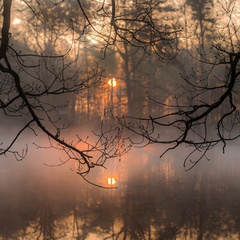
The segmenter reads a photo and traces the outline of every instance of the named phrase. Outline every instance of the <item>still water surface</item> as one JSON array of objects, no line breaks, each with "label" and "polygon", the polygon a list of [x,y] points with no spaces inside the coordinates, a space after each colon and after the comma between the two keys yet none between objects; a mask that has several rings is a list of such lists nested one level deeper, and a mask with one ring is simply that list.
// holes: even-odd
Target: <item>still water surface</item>
[{"label": "still water surface", "polygon": [[44,156],[37,153],[31,154],[23,161],[17,162],[12,159],[2,158],[0,162],[0,239],[83,239],[138,239],[161,239],[165,240],[176,239],[240,239],[240,167],[239,150],[235,147],[229,147],[224,155],[217,151],[212,153],[210,161],[203,160],[193,170],[186,172],[183,167],[183,153],[179,150],[159,159],[159,149],[137,149],[126,155],[121,161],[109,163],[107,170],[99,170],[89,177],[97,183],[106,186],[108,177],[115,178],[117,189],[101,189],[88,184],[70,170],[75,167],[70,165],[54,168],[44,166],[44,162],[38,156]]}]

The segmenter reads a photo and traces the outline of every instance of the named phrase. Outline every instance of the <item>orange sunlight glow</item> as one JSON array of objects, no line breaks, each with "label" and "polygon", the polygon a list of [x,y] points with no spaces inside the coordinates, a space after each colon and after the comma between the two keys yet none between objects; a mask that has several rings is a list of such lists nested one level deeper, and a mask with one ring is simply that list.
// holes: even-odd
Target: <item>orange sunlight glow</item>
[{"label": "orange sunlight glow", "polygon": [[116,183],[116,182],[115,178],[111,177],[113,178],[109,177],[108,180],[108,185],[115,185]]},{"label": "orange sunlight glow", "polygon": [[113,87],[116,87],[117,86],[117,82],[116,82],[115,78],[111,78],[110,80],[109,78],[108,84]]}]

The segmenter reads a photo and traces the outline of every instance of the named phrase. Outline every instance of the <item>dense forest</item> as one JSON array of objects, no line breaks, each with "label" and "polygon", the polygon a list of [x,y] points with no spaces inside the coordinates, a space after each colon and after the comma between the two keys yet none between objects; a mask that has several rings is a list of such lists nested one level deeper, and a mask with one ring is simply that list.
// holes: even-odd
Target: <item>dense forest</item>
[{"label": "dense forest", "polygon": [[[139,1],[107,0],[99,1],[75,0],[63,1],[51,0],[45,1],[1,0],[2,26],[0,53],[1,91],[1,106],[2,126],[7,127],[11,124],[16,128],[14,137],[1,145],[1,155],[12,154],[20,161],[27,154],[28,146],[21,150],[14,148],[15,144],[26,131],[35,136],[43,134],[50,140],[47,146],[41,146],[36,143],[37,147],[56,148],[66,153],[66,161],[73,160],[79,163],[79,174],[83,176],[96,166],[103,166],[107,159],[122,156],[135,144],[146,145],[154,143],[170,144],[166,151],[184,144],[192,146],[191,156],[197,152],[196,159],[190,167],[194,166],[205,154],[210,149],[220,142],[225,149],[227,141],[238,138],[239,108],[238,86],[240,50],[239,41],[239,1],[217,1],[211,0],[185,1],[145,0]],[[93,142],[84,134],[76,132],[76,128],[94,129]],[[70,132],[75,136],[69,139]],[[164,132],[170,133],[165,137]]]},{"label": "dense forest", "polygon": [[240,199],[239,176],[239,116],[240,102],[239,93],[240,57],[240,1],[236,0],[42,0],[0,0],[0,154],[0,239],[170,239],[239,239],[240,233],[239,203]]}]

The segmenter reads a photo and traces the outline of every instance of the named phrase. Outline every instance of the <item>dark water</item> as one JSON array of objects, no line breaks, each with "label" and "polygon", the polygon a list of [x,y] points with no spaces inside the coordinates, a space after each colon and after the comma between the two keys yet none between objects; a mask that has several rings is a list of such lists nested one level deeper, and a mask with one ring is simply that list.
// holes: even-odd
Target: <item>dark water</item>
[{"label": "dark water", "polygon": [[69,163],[63,167],[47,167],[42,164],[54,156],[41,153],[30,153],[27,159],[18,163],[13,159],[0,158],[0,239],[151,239],[200,239],[240,239],[240,166],[239,151],[237,147],[229,147],[224,155],[218,151],[211,153],[211,161],[202,160],[192,171],[184,172],[183,165],[184,150],[172,152],[163,159],[159,159],[159,149],[136,149],[119,161],[108,163],[108,170],[99,170],[89,177],[97,183],[106,186],[108,177],[115,177],[117,189],[112,190],[97,188],[85,182],[71,170],[75,167]]}]

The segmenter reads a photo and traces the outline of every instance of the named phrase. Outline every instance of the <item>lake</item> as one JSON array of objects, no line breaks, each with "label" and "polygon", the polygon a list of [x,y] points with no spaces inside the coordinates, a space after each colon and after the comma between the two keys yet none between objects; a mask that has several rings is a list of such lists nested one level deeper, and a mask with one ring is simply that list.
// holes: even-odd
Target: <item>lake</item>
[{"label": "lake", "polygon": [[[240,164],[237,146],[227,147],[226,153],[222,154],[221,149],[215,149],[209,154],[210,162],[204,159],[200,162],[190,171],[184,171],[183,164],[185,149],[180,149],[170,152],[159,160],[159,148],[134,149],[120,160],[118,159],[107,163],[107,169],[97,169],[89,174],[89,180],[105,187],[113,187],[113,189],[105,189],[96,187],[84,181],[81,177],[74,173],[74,163],[69,163],[60,167],[48,167],[43,164],[55,155],[41,152],[30,152],[27,158],[19,162],[11,158],[0,158],[0,239],[103,239],[161,239],[165,240],[176,239],[240,239]],[[40,156],[46,156],[43,160]]]}]

